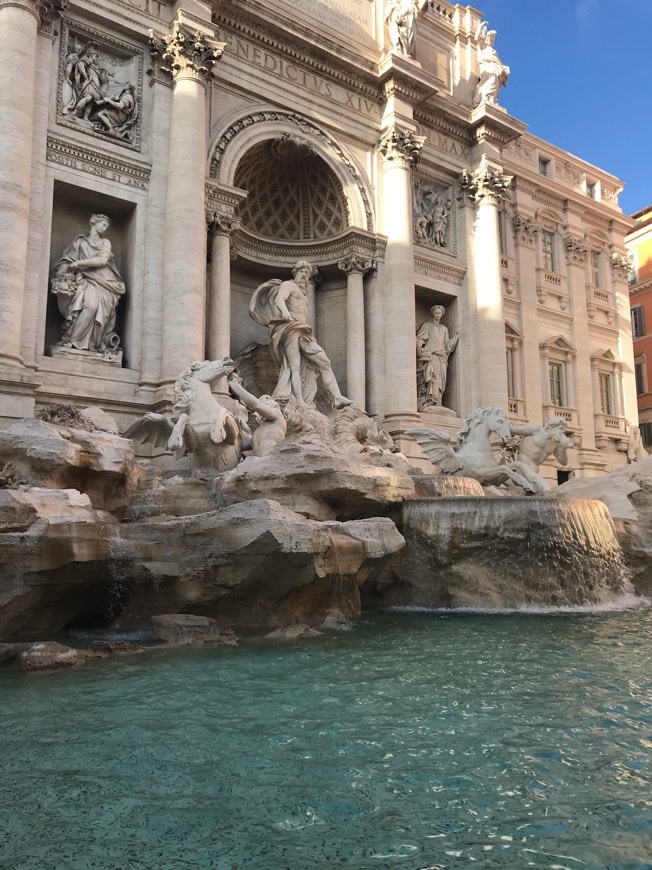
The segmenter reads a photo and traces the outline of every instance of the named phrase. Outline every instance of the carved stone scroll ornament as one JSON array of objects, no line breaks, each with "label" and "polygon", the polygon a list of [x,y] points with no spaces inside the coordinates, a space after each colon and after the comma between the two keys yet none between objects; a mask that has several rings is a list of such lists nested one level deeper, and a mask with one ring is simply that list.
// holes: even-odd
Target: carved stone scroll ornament
[{"label": "carved stone scroll ornament", "polygon": [[401,130],[394,125],[384,133],[380,142],[379,149],[382,157],[386,164],[396,164],[411,168],[418,164],[423,146],[426,140],[425,136],[418,136],[408,130]]},{"label": "carved stone scroll ornament", "polygon": [[50,28],[55,19],[67,9],[69,5],[69,0],[40,0],[36,3],[37,11],[39,16],[41,28],[46,30]]},{"label": "carved stone scroll ornament", "polygon": [[584,240],[568,235],[564,239],[564,243],[568,262],[580,265],[586,262],[588,251],[588,247]]},{"label": "carved stone scroll ornament", "polygon": [[512,176],[506,176],[501,172],[485,166],[471,172],[464,170],[461,177],[461,188],[474,202],[478,203],[485,199],[496,201],[501,198],[512,182]]},{"label": "carved stone scroll ornament", "polygon": [[518,243],[532,245],[535,243],[536,237],[539,230],[539,226],[533,219],[527,218],[519,214],[515,214],[512,221],[515,239]]},{"label": "carved stone scroll ornament", "polygon": [[224,235],[229,236],[234,232],[240,228],[240,222],[221,213],[206,211],[206,218],[207,228],[210,235]]},{"label": "carved stone scroll ornament", "polygon": [[197,79],[205,83],[213,79],[213,68],[224,52],[225,44],[216,41],[197,31],[193,32],[176,20],[171,34],[155,34],[153,30],[149,30],[149,45],[153,62],[159,71],[168,75],[175,79],[179,77],[188,77]]}]

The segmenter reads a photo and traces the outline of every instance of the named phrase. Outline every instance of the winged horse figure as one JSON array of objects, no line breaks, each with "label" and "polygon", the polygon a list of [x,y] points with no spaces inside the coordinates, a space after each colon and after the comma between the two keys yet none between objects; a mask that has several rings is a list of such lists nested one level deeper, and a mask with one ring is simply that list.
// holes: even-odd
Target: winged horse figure
[{"label": "winged horse figure", "polygon": [[512,438],[509,421],[504,410],[497,406],[481,407],[467,417],[458,435],[458,443],[453,447],[449,434],[431,429],[411,429],[406,432],[415,438],[433,464],[439,466],[443,473],[474,478],[484,485],[498,485],[510,481],[523,488],[530,494],[542,492],[547,488],[544,481],[536,474],[530,471],[521,462],[499,463],[493,456],[490,440],[492,434],[498,435],[503,444],[511,444]]},{"label": "winged horse figure", "polygon": [[242,454],[243,440],[250,434],[244,416],[241,420],[219,403],[211,391],[211,384],[234,371],[235,363],[228,357],[220,360],[195,362],[178,376],[173,386],[174,394],[173,415],[171,419],[164,415],[151,412],[146,414],[124,433],[124,437],[132,438],[138,444],[150,443],[174,451],[186,450],[190,455],[192,467],[211,467],[221,471],[231,470],[237,466]]}]

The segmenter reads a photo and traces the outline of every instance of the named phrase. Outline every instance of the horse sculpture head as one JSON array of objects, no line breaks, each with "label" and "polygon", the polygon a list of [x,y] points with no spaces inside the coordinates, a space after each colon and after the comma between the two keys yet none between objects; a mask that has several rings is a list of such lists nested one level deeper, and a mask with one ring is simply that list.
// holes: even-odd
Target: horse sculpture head
[{"label": "horse sculpture head", "polygon": [[191,366],[180,373],[173,386],[174,394],[173,412],[176,417],[183,413],[187,413],[194,398],[196,382],[210,384],[222,377],[231,373],[235,368],[235,363],[229,356],[215,361],[208,360],[193,362]]},{"label": "horse sculpture head", "polygon": [[484,434],[495,433],[505,443],[511,439],[511,435],[508,418],[506,412],[498,406],[486,406],[476,410],[466,418],[463,425],[458,434],[458,443],[463,444],[474,434]]}]

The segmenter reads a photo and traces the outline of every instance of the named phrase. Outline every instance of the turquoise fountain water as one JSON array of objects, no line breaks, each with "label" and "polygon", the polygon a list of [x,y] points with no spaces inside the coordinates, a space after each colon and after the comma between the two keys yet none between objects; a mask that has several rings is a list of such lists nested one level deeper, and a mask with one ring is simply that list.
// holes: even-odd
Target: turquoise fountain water
[{"label": "turquoise fountain water", "polygon": [[573,616],[380,614],[345,633],[287,646],[149,653],[113,659],[41,678],[4,670],[0,675],[2,750],[0,757],[0,869],[9,870],[174,870],[181,868],[228,870],[307,870],[311,868],[453,868],[480,867],[639,870],[652,867],[652,780],[650,774],[652,710],[651,611]]}]

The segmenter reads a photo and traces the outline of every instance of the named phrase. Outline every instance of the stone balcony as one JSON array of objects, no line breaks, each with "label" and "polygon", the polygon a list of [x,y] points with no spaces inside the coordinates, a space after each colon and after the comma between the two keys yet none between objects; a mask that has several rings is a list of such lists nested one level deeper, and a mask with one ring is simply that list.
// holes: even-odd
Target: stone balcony
[{"label": "stone balcony", "polygon": [[587,313],[589,318],[593,320],[598,313],[602,313],[607,323],[611,325],[614,321],[616,312],[613,293],[590,284],[586,284]]},{"label": "stone balcony", "polygon": [[550,307],[555,307],[555,302],[562,311],[568,310],[570,302],[566,277],[558,273],[549,271],[542,268],[536,268],[536,287],[538,300],[540,305]]},{"label": "stone balcony", "polygon": [[626,450],[627,444],[627,440],[626,421],[624,417],[608,414],[600,413],[594,415],[595,435],[596,447],[602,449],[608,446],[610,442],[619,442],[616,446],[621,450]]},{"label": "stone balcony", "polygon": [[549,419],[554,416],[561,417],[567,421],[567,428],[572,431],[580,431],[579,417],[576,409],[561,407],[553,405],[543,405],[543,417],[544,421]]}]

